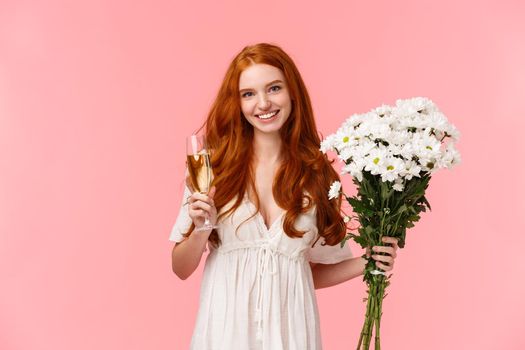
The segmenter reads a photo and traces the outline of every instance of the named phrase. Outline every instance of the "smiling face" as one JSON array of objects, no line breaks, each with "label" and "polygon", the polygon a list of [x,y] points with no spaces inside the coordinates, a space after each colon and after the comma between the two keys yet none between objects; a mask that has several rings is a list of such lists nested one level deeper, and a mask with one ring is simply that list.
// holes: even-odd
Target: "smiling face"
[{"label": "smiling face", "polygon": [[281,70],[273,66],[265,64],[253,64],[247,68],[241,73],[239,81],[239,92],[241,108],[243,114],[246,119],[254,128],[254,132],[269,133],[277,133],[287,120],[291,112],[292,106],[289,92],[285,78]]}]

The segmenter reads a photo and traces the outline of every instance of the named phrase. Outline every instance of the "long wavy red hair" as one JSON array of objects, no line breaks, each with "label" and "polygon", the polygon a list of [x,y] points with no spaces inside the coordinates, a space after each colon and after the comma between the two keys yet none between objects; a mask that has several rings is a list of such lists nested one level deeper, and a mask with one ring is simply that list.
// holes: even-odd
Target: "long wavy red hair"
[{"label": "long wavy red hair", "polygon": [[[204,128],[209,148],[213,150],[211,160],[215,177],[212,184],[216,186],[214,201],[218,211],[236,197],[234,204],[229,210],[220,214],[219,219],[230,214],[240,206],[249,185],[255,195],[254,174],[252,167],[253,147],[253,128],[242,115],[240,103],[239,80],[241,73],[252,64],[268,64],[280,69],[285,76],[292,103],[292,112],[280,131],[282,139],[282,162],[273,181],[273,195],[277,204],[286,211],[283,226],[285,233],[290,237],[302,237],[304,233],[295,229],[294,224],[298,216],[316,205],[316,215],[318,231],[329,246],[341,242],[346,233],[346,226],[340,214],[341,198],[329,201],[327,195],[331,182],[340,179],[326,155],[319,151],[320,142],[313,114],[310,98],[303,80],[293,60],[278,46],[266,43],[260,43],[255,45],[246,46],[231,62],[206,120],[199,130]],[[214,246],[218,246],[220,241],[215,229],[208,238]],[[260,199],[256,198],[257,211]],[[195,228],[192,224],[190,232]]]}]

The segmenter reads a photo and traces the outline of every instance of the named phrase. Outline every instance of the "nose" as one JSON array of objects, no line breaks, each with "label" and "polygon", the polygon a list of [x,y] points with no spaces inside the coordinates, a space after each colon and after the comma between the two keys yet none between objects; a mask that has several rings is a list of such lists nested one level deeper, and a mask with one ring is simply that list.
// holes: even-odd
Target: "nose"
[{"label": "nose", "polygon": [[270,102],[268,98],[265,94],[260,94],[259,97],[260,95],[258,102],[258,107],[262,110],[268,109],[270,106]]}]

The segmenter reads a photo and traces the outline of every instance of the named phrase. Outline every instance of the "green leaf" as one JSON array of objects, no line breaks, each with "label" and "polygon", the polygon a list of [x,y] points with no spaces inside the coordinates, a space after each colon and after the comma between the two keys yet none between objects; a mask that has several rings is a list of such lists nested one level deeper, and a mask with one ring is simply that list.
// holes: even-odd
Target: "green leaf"
[{"label": "green leaf", "polygon": [[363,248],[366,248],[368,245],[368,240],[363,236],[355,236],[353,240]]},{"label": "green leaf", "polygon": [[422,196],[423,201],[429,209],[430,210],[432,210],[430,204],[424,195],[423,198]]},{"label": "green leaf", "polygon": [[366,203],[354,197],[348,197],[347,199],[348,203],[352,206],[353,211],[360,214],[369,215],[373,215],[373,213],[368,207]]}]

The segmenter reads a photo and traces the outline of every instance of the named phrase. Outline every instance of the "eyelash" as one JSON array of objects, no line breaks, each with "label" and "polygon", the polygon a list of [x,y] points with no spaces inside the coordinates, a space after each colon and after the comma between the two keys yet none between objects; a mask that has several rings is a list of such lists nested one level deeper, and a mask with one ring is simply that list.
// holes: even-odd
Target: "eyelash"
[{"label": "eyelash", "polygon": [[[279,88],[275,91],[277,91],[281,90],[281,87],[278,85],[273,85],[275,86],[271,86],[270,89],[270,90],[274,88]],[[245,95],[252,92],[246,92],[241,95],[244,99],[244,97],[250,97]]]}]

